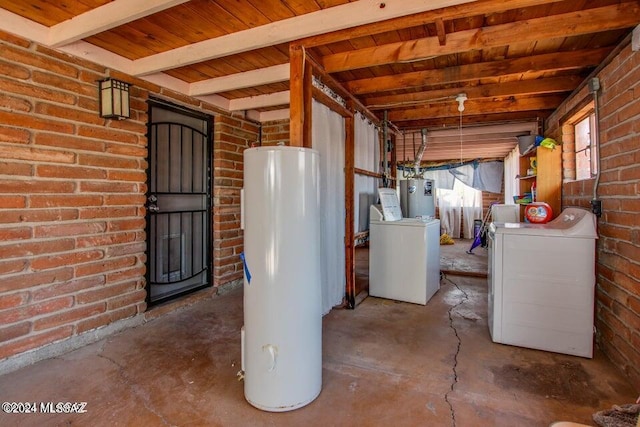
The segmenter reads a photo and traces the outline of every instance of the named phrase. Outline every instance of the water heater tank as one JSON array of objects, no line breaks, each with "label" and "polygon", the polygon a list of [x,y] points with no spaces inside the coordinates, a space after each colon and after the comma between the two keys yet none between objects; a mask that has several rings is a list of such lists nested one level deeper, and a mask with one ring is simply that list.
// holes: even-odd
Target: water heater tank
[{"label": "water heater tank", "polygon": [[242,336],[242,355],[244,375],[244,394],[249,403],[262,410],[278,412],[296,409],[313,401],[320,394],[322,383],[322,320],[320,276],[319,157],[317,151],[303,148],[279,146],[250,148],[244,151],[243,221],[244,225],[244,326]]},{"label": "water heater tank", "polygon": [[408,218],[412,218],[420,216],[435,216],[435,190],[434,181],[429,179],[409,179],[400,181],[400,200],[403,217]]}]

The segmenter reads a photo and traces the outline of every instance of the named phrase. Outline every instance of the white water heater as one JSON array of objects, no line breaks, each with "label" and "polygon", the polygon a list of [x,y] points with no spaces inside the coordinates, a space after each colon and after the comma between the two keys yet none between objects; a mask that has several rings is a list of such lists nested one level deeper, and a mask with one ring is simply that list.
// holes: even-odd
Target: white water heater
[{"label": "white water heater", "polygon": [[435,190],[434,181],[429,179],[409,179],[405,180],[400,180],[400,201],[402,213],[404,218],[413,218],[421,216],[430,216],[435,217]]},{"label": "white water heater", "polygon": [[319,395],[322,385],[322,320],[320,275],[319,160],[318,151],[296,147],[276,146],[251,148],[244,151],[243,223],[244,227],[244,324],[242,336],[242,352],[245,398],[252,405],[263,410],[277,412],[293,410],[311,402]]}]

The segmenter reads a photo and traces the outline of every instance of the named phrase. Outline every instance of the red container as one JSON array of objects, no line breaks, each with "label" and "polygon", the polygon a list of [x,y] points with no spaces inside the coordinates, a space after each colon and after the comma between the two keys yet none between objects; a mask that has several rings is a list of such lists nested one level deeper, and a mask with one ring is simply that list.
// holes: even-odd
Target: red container
[{"label": "red container", "polygon": [[525,218],[527,222],[533,223],[542,224],[546,223],[552,219],[553,215],[552,208],[546,203],[542,202],[528,203],[525,209]]}]

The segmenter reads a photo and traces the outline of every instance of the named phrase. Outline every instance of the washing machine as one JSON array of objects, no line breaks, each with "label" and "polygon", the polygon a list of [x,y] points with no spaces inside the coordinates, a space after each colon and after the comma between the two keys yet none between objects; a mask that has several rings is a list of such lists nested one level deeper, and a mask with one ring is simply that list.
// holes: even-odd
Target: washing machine
[{"label": "washing machine", "polygon": [[431,217],[417,218],[402,218],[399,208],[395,210],[397,202],[396,190],[391,190],[381,196],[382,205],[372,205],[370,209],[369,294],[371,296],[425,305],[440,288],[440,248],[439,241],[440,221]]},{"label": "washing machine", "polygon": [[545,224],[513,223],[490,223],[489,228],[488,309],[489,331],[494,342],[590,358],[593,356],[593,340],[595,275],[596,217],[589,211],[578,208],[567,208],[555,219]]}]

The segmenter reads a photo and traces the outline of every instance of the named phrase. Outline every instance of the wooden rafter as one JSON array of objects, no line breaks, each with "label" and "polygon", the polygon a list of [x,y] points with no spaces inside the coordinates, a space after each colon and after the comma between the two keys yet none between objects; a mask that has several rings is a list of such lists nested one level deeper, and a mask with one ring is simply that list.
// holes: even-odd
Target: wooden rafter
[{"label": "wooden rafter", "polygon": [[[566,97],[558,94],[549,96],[517,99],[510,99],[497,101],[475,100],[469,100],[465,102],[465,111],[469,114],[477,114],[482,112],[499,113],[522,111],[533,111],[556,108]],[[431,105],[423,107],[398,111],[389,111],[389,121],[396,122],[406,120],[413,120],[425,117],[429,117],[433,118],[455,116],[457,113],[457,104],[453,103],[447,105],[443,104]]]},{"label": "wooden rafter", "polygon": [[531,42],[558,37],[565,37],[637,26],[640,6],[635,2],[621,4],[568,13],[457,32],[448,34],[446,45],[441,45],[437,36],[404,42],[400,42],[329,55],[323,58],[322,63],[327,72],[332,73],[388,64],[417,61],[443,55],[465,52],[478,49],[507,46],[516,40],[520,43]]},{"label": "wooden rafter", "polygon": [[577,76],[565,76],[559,77],[525,80],[467,87],[434,90],[411,93],[365,98],[364,103],[369,109],[374,110],[401,108],[408,108],[412,106],[433,102],[451,102],[459,93],[464,92],[468,98],[474,100],[518,95],[525,96],[564,92],[571,92],[583,79]]},{"label": "wooden rafter", "polygon": [[566,70],[598,65],[608,54],[609,49],[601,48],[566,52],[552,53],[498,61],[485,62],[453,67],[377,77],[352,81],[345,83],[345,88],[355,95],[405,89],[415,87],[423,87],[468,81],[497,76],[516,75],[533,71],[538,72],[556,70]]}]

